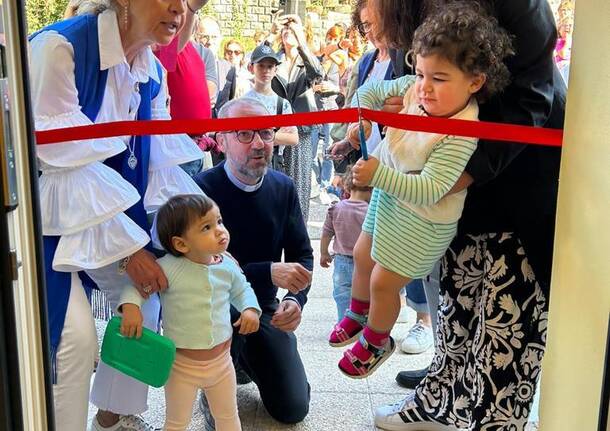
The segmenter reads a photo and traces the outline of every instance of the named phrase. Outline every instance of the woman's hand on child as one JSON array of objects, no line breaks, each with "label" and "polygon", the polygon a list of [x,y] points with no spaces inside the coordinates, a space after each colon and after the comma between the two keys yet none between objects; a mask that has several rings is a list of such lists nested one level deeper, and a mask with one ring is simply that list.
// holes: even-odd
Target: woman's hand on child
[{"label": "woman's hand on child", "polygon": [[[359,123],[353,123],[348,126],[346,137],[352,147],[357,150],[360,148],[360,144]],[[372,128],[372,124],[369,120],[363,119],[362,123],[366,139],[368,139],[371,135]]]},{"label": "woman's hand on child", "polygon": [[353,182],[356,186],[363,187],[369,186],[379,165],[379,161],[376,157],[369,156],[368,160],[361,159],[356,163],[352,169]]},{"label": "woman's hand on child", "polygon": [[127,265],[126,270],[134,285],[142,297],[146,299],[153,293],[167,289],[168,285],[167,279],[161,268],[156,261],[156,257],[151,253],[145,249],[141,249],[132,255]]},{"label": "woman's hand on child", "polygon": [[259,315],[257,311],[253,308],[249,308],[242,311],[239,319],[232,325],[235,327],[239,327],[239,334],[246,335],[255,332],[259,329]]},{"label": "woman's hand on child", "polygon": [[333,259],[333,257],[328,253],[321,253],[320,258],[320,266],[324,268],[328,268],[330,265]]},{"label": "woman's hand on child", "polygon": [[143,317],[140,309],[136,304],[127,303],[122,305],[122,317],[120,329],[121,334],[126,337],[130,337],[140,338],[142,334]]}]

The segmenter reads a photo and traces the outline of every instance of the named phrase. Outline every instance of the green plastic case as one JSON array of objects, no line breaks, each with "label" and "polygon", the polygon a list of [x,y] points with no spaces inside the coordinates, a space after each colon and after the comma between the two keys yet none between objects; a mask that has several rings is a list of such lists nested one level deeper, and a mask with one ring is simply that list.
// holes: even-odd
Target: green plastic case
[{"label": "green plastic case", "polygon": [[173,341],[146,328],[144,328],[140,339],[124,337],[120,332],[121,319],[115,316],[108,323],[103,340],[101,352],[101,359],[108,365],[142,382],[154,387],[162,387],[168,379],[175,357],[176,348]]}]

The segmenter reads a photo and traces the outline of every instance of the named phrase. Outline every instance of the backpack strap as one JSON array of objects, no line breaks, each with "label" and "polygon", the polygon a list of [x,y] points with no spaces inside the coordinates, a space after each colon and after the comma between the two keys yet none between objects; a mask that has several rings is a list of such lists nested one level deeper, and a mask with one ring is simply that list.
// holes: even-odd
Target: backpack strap
[{"label": "backpack strap", "polygon": [[276,108],[276,115],[282,115],[283,113],[283,103],[285,99],[282,97],[278,95],[277,97]]}]

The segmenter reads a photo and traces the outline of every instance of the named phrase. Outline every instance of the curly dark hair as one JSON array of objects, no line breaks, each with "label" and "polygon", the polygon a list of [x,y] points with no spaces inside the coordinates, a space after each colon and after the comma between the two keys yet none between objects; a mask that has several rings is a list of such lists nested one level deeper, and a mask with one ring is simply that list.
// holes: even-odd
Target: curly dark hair
[{"label": "curly dark hair", "polygon": [[510,81],[510,73],[503,60],[507,57],[514,54],[511,39],[507,32],[499,26],[497,20],[489,15],[480,7],[475,4],[462,2],[455,2],[444,6],[428,16],[419,28],[415,31],[412,48],[409,54],[413,60],[416,55],[426,56],[434,54],[440,55],[456,65],[459,69],[468,74],[483,74],[487,77],[485,84],[476,95],[477,99],[482,102],[504,89]]},{"label": "curly dark hair", "polygon": [[353,181],[353,176],[352,169],[354,165],[352,164],[346,168],[346,172],[341,177],[343,184],[345,190],[350,193],[353,191],[364,191],[362,192],[372,191],[373,187],[369,186],[356,186]]}]

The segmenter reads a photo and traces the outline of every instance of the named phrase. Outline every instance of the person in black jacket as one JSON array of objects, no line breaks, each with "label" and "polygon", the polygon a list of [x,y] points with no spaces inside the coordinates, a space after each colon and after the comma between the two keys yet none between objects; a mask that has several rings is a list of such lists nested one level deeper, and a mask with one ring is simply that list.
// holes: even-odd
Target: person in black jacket
[{"label": "person in black jacket", "polygon": [[[443,259],[440,292],[442,303],[438,311],[437,347],[428,375],[403,402],[378,408],[374,422],[382,429],[415,430],[424,424],[442,429],[522,430],[526,424],[540,371],[546,338],[547,314],[561,148],[481,140],[454,192],[468,186],[468,194],[457,235]],[[516,54],[506,61],[512,81],[503,92],[480,106],[480,120],[542,127],[563,128],[566,87],[553,62],[552,54],[556,39],[556,29],[552,13],[546,0],[479,0],[481,13],[490,13],[512,36]],[[413,73],[404,60],[416,28],[438,3],[431,0],[369,0],[369,5],[376,13],[372,23],[375,36],[393,46],[392,54],[395,77]],[[388,107],[401,104],[403,100],[388,100]]]},{"label": "person in black jacket", "polygon": [[[312,86],[322,78],[323,71],[318,60],[309,50],[300,18],[296,15],[285,15],[278,17],[272,28],[271,38],[275,34],[279,35],[281,42],[280,57],[282,62],[278,67],[276,76],[272,82],[272,88],[276,94],[289,101],[294,113],[313,112],[317,111],[317,107]],[[285,148],[283,154],[286,167],[285,173],[294,180],[305,222],[308,218],[311,187],[311,179],[313,158],[312,153],[312,136],[314,128],[319,126],[298,126],[299,142],[296,146]]]},{"label": "person in black jacket", "polygon": [[[283,423],[298,423],[309,413],[310,387],[297,347],[297,340],[293,332],[300,324],[302,311],[306,303],[313,267],[313,253],[293,183],[286,175],[268,168],[273,148],[274,129],[219,132],[217,138],[226,156],[226,161],[198,175],[194,179],[204,192],[218,204],[223,216],[223,222],[233,237],[228,250],[241,266],[256,295],[262,310],[259,331],[244,337],[234,331],[231,352],[237,370],[241,369],[257,384],[264,406],[272,417]],[[269,115],[265,106],[258,100],[245,97],[228,102],[219,113],[219,118]],[[277,298],[278,288],[287,290],[280,302]],[[207,421],[211,421],[208,408],[204,405],[203,411]],[[233,322],[239,318],[239,313],[232,308]]]}]

